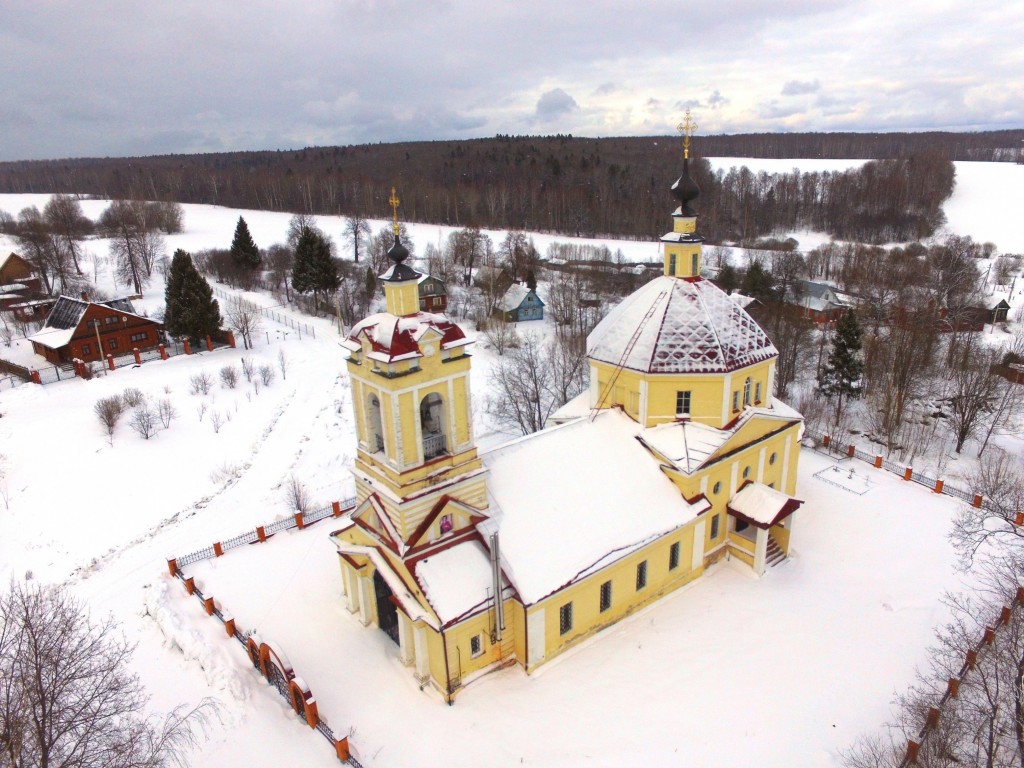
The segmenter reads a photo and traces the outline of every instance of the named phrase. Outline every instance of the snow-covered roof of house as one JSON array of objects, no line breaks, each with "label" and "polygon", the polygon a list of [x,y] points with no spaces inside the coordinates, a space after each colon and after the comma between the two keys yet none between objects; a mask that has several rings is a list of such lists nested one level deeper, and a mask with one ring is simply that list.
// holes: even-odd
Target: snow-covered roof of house
[{"label": "snow-covered roof of house", "polygon": [[[593,421],[583,419],[538,432],[482,454],[483,461],[489,472],[488,485],[491,519],[479,525],[481,532],[499,531],[503,568],[527,605],[535,603],[565,585],[640,548],[660,536],[687,523],[711,507],[704,499],[690,504],[660,468],[660,463],[636,438],[642,427],[615,408],[600,412]],[[567,458],[571,456],[571,470],[567,470]]]},{"label": "snow-covered roof of house", "polygon": [[57,299],[40,331],[27,338],[51,349],[57,349],[68,344],[82,320],[89,306],[94,305],[107,308],[151,322],[156,322],[136,314],[130,300],[126,298],[119,298],[98,302],[91,302],[62,295]]},{"label": "snow-covered roof of house", "polygon": [[804,307],[817,311],[825,311],[831,309],[851,306],[835,288],[828,284],[809,281],[798,281],[789,292],[790,301]]},{"label": "snow-covered roof of house", "polygon": [[450,349],[471,343],[459,326],[452,322],[443,314],[420,312],[412,315],[401,317],[388,313],[379,313],[371,315],[354,326],[341,346],[351,351],[361,351],[361,336],[369,340],[371,347],[370,356],[385,362],[393,362],[423,356],[418,345],[428,331],[432,330],[441,336],[441,349]]},{"label": "snow-covered roof of house", "polygon": [[466,615],[487,602],[493,591],[493,579],[489,554],[478,540],[470,539],[449,547],[418,561],[415,566],[415,577],[439,619],[445,624]]},{"label": "snow-covered roof of house", "polygon": [[[532,291],[526,285],[513,283],[495,305],[501,311],[512,311],[518,308],[527,298]],[[540,301],[539,296],[536,300]]]},{"label": "snow-covered roof of house", "polygon": [[[657,373],[717,373],[730,371],[777,356],[778,352],[764,332],[750,316],[716,285],[701,278],[680,278],[660,276],[640,288],[611,310],[588,336],[588,356],[596,360],[644,372]],[[629,346],[638,331],[633,347]]]},{"label": "snow-covered roof of house", "polygon": [[758,527],[767,528],[774,525],[797,509],[803,502],[759,482],[747,482],[729,501],[727,507],[730,513],[741,518]]}]

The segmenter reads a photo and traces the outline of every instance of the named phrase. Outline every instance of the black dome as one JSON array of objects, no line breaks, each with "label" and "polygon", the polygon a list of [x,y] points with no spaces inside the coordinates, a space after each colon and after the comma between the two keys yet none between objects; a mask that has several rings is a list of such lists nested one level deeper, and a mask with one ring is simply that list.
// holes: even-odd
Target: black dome
[{"label": "black dome", "polygon": [[688,163],[688,159],[684,159],[684,165],[682,175],[674,183],[671,188],[672,195],[679,201],[683,215],[690,216],[696,216],[696,213],[689,204],[698,197],[700,193],[699,188],[689,174]]},{"label": "black dome", "polygon": [[397,265],[401,264],[409,256],[409,252],[401,242],[398,234],[396,234],[394,244],[388,252],[387,257]]}]

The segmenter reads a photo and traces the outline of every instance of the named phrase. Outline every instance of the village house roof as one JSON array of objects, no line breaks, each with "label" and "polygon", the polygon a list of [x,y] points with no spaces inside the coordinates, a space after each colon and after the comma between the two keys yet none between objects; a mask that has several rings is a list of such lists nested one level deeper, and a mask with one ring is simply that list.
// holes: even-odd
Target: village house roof
[{"label": "village house roof", "polygon": [[802,307],[816,311],[827,311],[832,309],[853,307],[852,302],[848,300],[848,295],[834,287],[828,284],[805,280],[796,282],[792,288],[788,291],[787,300]]},{"label": "village house roof", "polygon": [[91,302],[66,296],[60,296],[55,303],[41,329],[27,339],[52,349],[58,349],[68,344],[78,328],[89,306],[102,306],[150,322],[155,322],[136,313],[129,298],[119,298],[98,302]]},{"label": "village house roof", "polygon": [[430,330],[441,337],[441,349],[450,349],[471,343],[459,327],[442,314],[420,312],[414,315],[401,317],[388,313],[377,313],[366,318],[352,328],[347,338],[341,342],[342,347],[355,353],[362,349],[362,338],[368,339],[371,347],[368,357],[384,362],[392,362],[421,357],[420,342]]},{"label": "village house roof", "polygon": [[[643,428],[616,408],[599,412],[594,420],[582,419],[533,434],[484,453],[481,457],[488,471],[489,519],[478,526],[485,535],[496,529],[500,534],[502,566],[526,605],[533,604],[562,587],[625,556],[666,533],[684,525],[711,508],[703,498],[690,504],[661,470],[659,461],[635,438]],[[565,472],[565,456],[573,456],[573,473]]]},{"label": "village house roof", "polygon": [[496,304],[496,308],[501,311],[506,312],[512,311],[516,309],[533,293],[538,302],[543,303],[535,293],[525,285],[513,283],[506,291]]},{"label": "village house roof", "polygon": [[417,562],[414,571],[414,576],[428,601],[442,623],[447,623],[466,615],[489,602],[493,586],[493,576],[489,554],[478,539],[468,539],[448,548],[442,549]]},{"label": "village house roof", "polygon": [[588,356],[592,359],[648,373],[724,373],[777,356],[778,352],[764,332],[745,310],[714,284],[702,278],[679,278],[660,276],[639,289],[611,310],[588,337]]}]

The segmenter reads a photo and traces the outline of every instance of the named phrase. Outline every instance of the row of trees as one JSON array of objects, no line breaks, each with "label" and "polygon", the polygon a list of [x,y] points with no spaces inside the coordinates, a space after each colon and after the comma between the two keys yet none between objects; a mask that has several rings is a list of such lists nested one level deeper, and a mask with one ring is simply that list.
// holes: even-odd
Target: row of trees
[{"label": "row of trees", "polygon": [[[256,153],[80,162],[0,164],[0,187],[9,191],[68,190],[122,198],[145,197],[266,210],[300,211],[315,214],[379,215],[386,211],[391,186],[398,183],[408,219],[450,225],[648,238],[663,232],[670,200],[667,187],[680,165],[678,140],[639,138],[579,139],[564,136],[306,149],[295,152]],[[824,215],[830,232],[834,216],[843,219],[842,232],[857,230],[859,216],[892,232],[907,231],[909,238],[925,231],[933,222],[932,197],[943,193],[951,176],[950,147],[939,140],[905,136],[905,141],[879,146],[879,152],[844,156],[889,158],[862,173],[766,175],[742,170],[714,174],[705,161],[694,161],[692,171],[702,190],[701,210],[707,217],[703,232],[713,240],[747,240]],[[700,139],[705,156],[716,156],[719,136]],[[788,137],[772,137],[769,145],[788,142]],[[818,152],[803,157],[828,157]]]},{"label": "row of trees", "polygon": [[47,294],[72,293],[89,282],[82,269],[83,241],[94,234],[111,239],[110,251],[117,280],[140,294],[163,255],[164,245],[162,234],[180,232],[183,220],[182,207],[176,203],[156,203],[133,200],[114,200],[95,222],[84,216],[79,198],[64,194],[55,194],[41,211],[35,206],[26,207],[15,217],[0,210],[0,230],[16,239],[22,256],[28,260],[42,280]]}]

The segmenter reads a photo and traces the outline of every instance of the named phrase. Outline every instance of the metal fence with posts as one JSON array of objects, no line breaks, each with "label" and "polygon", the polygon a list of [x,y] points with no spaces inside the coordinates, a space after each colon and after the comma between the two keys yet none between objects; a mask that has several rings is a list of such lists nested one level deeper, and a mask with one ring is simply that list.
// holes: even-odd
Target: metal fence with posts
[{"label": "metal fence with posts", "polygon": [[[282,695],[297,715],[328,741],[341,763],[358,768],[363,768],[353,753],[347,736],[338,737],[327,721],[320,716],[314,697],[295,674],[293,669],[279,670],[273,662],[265,662],[263,653],[268,644],[256,644],[254,632],[242,632],[232,615],[216,602],[211,594],[206,594],[193,578],[186,575],[183,570],[188,565],[223,555],[232,549],[246,545],[264,542],[275,533],[293,528],[302,528],[329,517],[339,517],[352,511],[357,503],[354,497],[306,512],[296,512],[294,516],[273,522],[184,555],[168,559],[169,573],[183,584],[187,593],[196,597],[207,614],[219,620],[228,634],[242,645],[248,658],[264,677],[276,684],[271,686]],[[252,648],[258,649],[256,659]]]},{"label": "metal fence with posts", "polygon": [[315,328],[309,324],[299,321],[280,312],[275,311],[275,307],[262,307],[248,300],[232,294],[217,287],[212,287],[213,293],[224,300],[232,302],[248,311],[256,313],[272,321],[293,329],[299,334],[299,339],[303,333],[316,338]]},{"label": "metal fence with posts", "polygon": [[856,458],[928,488],[934,492],[955,497],[976,507],[988,509],[990,505],[989,501],[979,494],[950,484],[939,478],[934,478],[907,465],[891,461],[876,454],[871,454],[851,444],[842,447],[832,438],[824,433],[805,426],[804,435],[815,440],[823,450],[837,458]]}]

